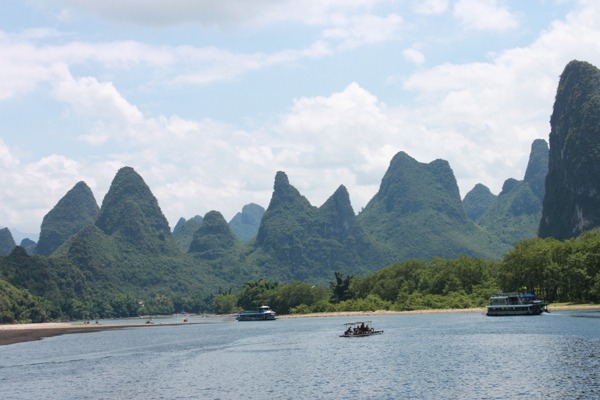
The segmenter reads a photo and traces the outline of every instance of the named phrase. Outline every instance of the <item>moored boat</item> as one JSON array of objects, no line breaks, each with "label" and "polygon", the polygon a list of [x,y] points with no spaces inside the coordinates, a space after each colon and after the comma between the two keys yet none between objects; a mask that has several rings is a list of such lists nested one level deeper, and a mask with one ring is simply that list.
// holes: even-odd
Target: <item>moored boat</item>
[{"label": "moored boat", "polygon": [[276,313],[268,306],[264,306],[259,307],[255,310],[251,311],[243,311],[237,314],[236,319],[238,321],[256,321],[271,320],[275,320]]},{"label": "moored boat", "polygon": [[376,330],[368,325],[372,323],[372,321],[361,321],[359,322],[348,323],[344,324],[347,328],[346,331],[339,337],[359,337],[370,336],[380,334],[384,332],[383,330]]},{"label": "moored boat", "polygon": [[547,308],[548,304],[533,294],[523,294],[516,292],[510,292],[508,293],[498,293],[497,296],[492,296],[490,299],[490,304],[486,305],[487,311],[486,315],[491,316],[520,315],[539,315],[544,312],[549,312]]}]

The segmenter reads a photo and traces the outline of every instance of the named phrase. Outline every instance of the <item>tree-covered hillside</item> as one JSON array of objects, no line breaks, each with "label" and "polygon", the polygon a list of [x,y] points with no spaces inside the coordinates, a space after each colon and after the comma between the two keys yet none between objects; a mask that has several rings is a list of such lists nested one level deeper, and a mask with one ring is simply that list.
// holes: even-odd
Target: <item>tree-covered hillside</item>
[{"label": "tree-covered hillside", "polygon": [[173,230],[173,237],[178,245],[182,252],[187,252],[191,243],[193,239],[194,234],[198,229],[203,220],[201,216],[197,215],[187,221],[183,218],[180,219],[177,224]]},{"label": "tree-covered hillside", "polygon": [[16,245],[16,244],[10,231],[8,228],[2,228],[0,231],[0,255],[6,255],[10,253]]},{"label": "tree-covered hillside", "polygon": [[489,208],[496,200],[497,196],[492,193],[484,184],[477,183],[472,190],[467,193],[463,200],[463,207],[468,218],[473,221],[477,221]]},{"label": "tree-covered hillside", "polygon": [[40,239],[36,245],[35,250],[37,254],[48,256],[51,254],[71,236],[75,234],[85,226],[94,223],[98,215],[99,209],[92,192],[85,182],[78,182],[56,205],[44,218],[41,227]]},{"label": "tree-covered hillside", "polygon": [[249,242],[253,252],[246,257],[247,262],[257,266],[263,276],[284,281],[297,280],[312,282],[324,281],[333,271],[341,268],[353,273],[365,272],[376,269],[393,261],[393,257],[389,249],[373,241],[356,222],[347,191],[342,185],[320,208],[313,206],[289,183],[287,175],[281,171],[276,174],[273,194],[269,205],[262,219],[256,240]]},{"label": "tree-covered hillside", "polygon": [[452,170],[445,160],[436,160],[428,164],[420,163],[401,151],[393,158],[377,193],[358,216],[357,220],[374,240],[393,248],[396,254],[396,260],[419,259],[429,260],[435,257],[450,258],[465,255],[489,258],[499,258],[509,247],[500,243],[495,236],[489,234],[467,218],[461,201],[457,184]]},{"label": "tree-covered hillside", "polygon": [[224,285],[208,266],[181,252],[171,235],[169,225],[152,193],[141,177],[131,168],[126,167],[118,171],[104,200],[95,225],[89,225],[73,236],[56,251],[55,256],[73,261],[81,271],[85,271],[94,283],[108,290],[143,297],[159,295],[183,295],[191,293],[209,293]]}]

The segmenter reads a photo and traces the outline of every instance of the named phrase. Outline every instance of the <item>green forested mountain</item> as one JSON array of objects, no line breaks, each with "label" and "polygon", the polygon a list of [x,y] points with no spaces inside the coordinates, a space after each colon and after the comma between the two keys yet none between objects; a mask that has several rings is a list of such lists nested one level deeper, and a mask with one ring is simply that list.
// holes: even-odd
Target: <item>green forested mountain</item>
[{"label": "green forested mountain", "polygon": [[273,194],[268,208],[263,216],[256,240],[249,242],[253,250],[245,260],[255,266],[267,277],[283,281],[298,280],[313,282],[324,281],[330,278],[335,270],[343,269],[351,274],[373,270],[394,260],[389,250],[371,240],[356,222],[346,188],[342,186],[319,208],[313,206],[289,183],[287,175],[281,171],[276,174]]},{"label": "green forested mountain", "polygon": [[19,246],[24,247],[28,254],[36,254],[35,248],[36,246],[36,242],[28,238],[24,238],[19,245]]},{"label": "green forested mountain", "polygon": [[73,236],[55,252],[56,256],[70,260],[77,266],[96,287],[136,296],[179,295],[196,292],[204,293],[215,289],[221,281],[207,266],[186,255],[180,250],[172,237],[168,223],[151,191],[140,176],[132,168],[126,167],[118,171],[104,200],[95,225],[89,225]]},{"label": "green forested mountain", "polygon": [[[228,224],[217,210],[178,223],[173,235],[155,197],[142,178],[130,167],[119,169],[99,210],[87,185],[80,181],[45,217],[38,249],[52,256],[30,255],[15,243],[8,229],[0,230],[0,255],[0,281],[0,321],[40,321],[59,318],[82,318],[90,316],[130,316],[142,313],[170,313],[176,310],[206,311],[214,299],[215,309],[228,310],[266,300],[281,312],[420,308],[477,306],[496,290],[529,290],[542,293],[549,299],[600,300],[599,272],[600,236],[591,232],[563,242],[553,239],[532,239],[541,214],[540,235],[564,239],[600,225],[600,178],[600,71],[589,64],[573,61],[564,69],[551,118],[550,153],[544,140],[534,140],[524,180],[506,179],[500,194],[495,197],[484,185],[478,185],[461,201],[453,171],[444,159],[422,164],[401,151],[391,161],[377,193],[357,217],[353,211],[347,189],[341,185],[321,207],[315,207],[291,185],[285,172],[276,173],[272,198],[266,211],[255,205],[249,205]],[[244,242],[235,234],[253,236],[244,229],[259,226],[255,237]],[[331,281],[331,288],[312,287]]]},{"label": "green forested mountain", "polygon": [[46,311],[41,299],[32,295],[26,290],[22,290],[18,289],[4,280],[0,278],[0,324],[7,324],[19,322],[44,322],[47,318]]},{"label": "green forested mountain", "polygon": [[477,221],[497,199],[497,196],[492,193],[484,184],[477,183],[472,190],[467,193],[463,200],[463,207],[468,218],[473,221]]},{"label": "green forested mountain", "polygon": [[3,228],[1,229],[0,230],[0,255],[6,255],[10,253],[16,245],[16,244],[9,229],[7,228]]},{"label": "green forested mountain", "polygon": [[98,215],[99,209],[92,192],[85,182],[78,182],[56,205],[44,218],[41,227],[40,238],[36,246],[36,253],[42,255],[48,256],[53,252],[71,236],[75,234],[82,228],[87,225],[94,223]]},{"label": "green forested mountain", "polygon": [[265,212],[265,208],[253,203],[251,203],[244,206],[241,213],[236,214],[229,223],[230,228],[240,241],[245,242],[249,241],[257,235],[261,220]]},{"label": "green forested mountain", "polygon": [[197,215],[192,218],[186,221],[183,217],[178,222],[173,231],[173,237],[179,247],[184,253],[188,251],[191,243],[193,239],[194,234],[200,226],[203,220],[201,216]]},{"label": "green forested mountain", "polygon": [[374,239],[393,248],[397,256],[397,260],[416,259],[430,260],[434,257],[450,258],[466,255],[488,258],[492,257],[499,258],[509,247],[500,243],[494,236],[489,234],[467,218],[461,202],[458,188],[453,172],[445,160],[436,160],[428,164],[420,163],[401,151],[393,158],[377,193],[356,219]]},{"label": "green forested mountain", "polygon": [[104,199],[95,224],[107,235],[112,237],[119,243],[129,242],[137,251],[149,254],[159,254],[174,256],[181,254],[172,236],[168,222],[161,210],[156,199],[140,175],[129,167],[124,167],[118,171]]},{"label": "green forested mountain", "polygon": [[511,178],[505,181],[501,192],[495,201],[476,222],[501,240],[505,244],[512,246],[522,240],[536,237],[542,210],[542,200],[544,192],[544,182],[547,171],[548,161],[548,147],[547,142],[541,139],[537,139],[532,144],[530,156],[524,180],[520,181]]},{"label": "green forested mountain", "polygon": [[67,303],[72,299],[83,299],[87,293],[87,287],[83,273],[69,261],[37,255],[28,255],[24,248],[17,245],[9,255],[0,258],[0,278],[20,290],[26,290],[33,295],[43,297],[50,301],[51,305],[46,308],[51,318],[56,318],[60,316],[59,308],[62,304]]},{"label": "green forested mountain", "polygon": [[551,119],[549,170],[546,179],[542,216],[539,228],[539,237],[551,237],[561,240],[577,236],[584,230],[590,230],[600,225],[600,70],[587,62],[572,61],[565,68],[560,78]]},{"label": "green forested mountain", "polygon": [[227,285],[222,288],[238,288],[250,278],[255,276],[256,268],[245,260],[245,256],[250,250],[235,235],[220,212],[214,211],[210,211],[205,216],[201,224],[194,234],[193,239],[189,247],[189,255],[198,261],[210,267],[212,273],[218,276]]},{"label": "green forested mountain", "polygon": [[193,239],[189,247],[189,253],[193,254],[195,258],[210,260],[229,258],[230,254],[239,252],[241,243],[234,234],[220,212],[216,211],[210,211],[205,216],[199,227],[193,235]]}]

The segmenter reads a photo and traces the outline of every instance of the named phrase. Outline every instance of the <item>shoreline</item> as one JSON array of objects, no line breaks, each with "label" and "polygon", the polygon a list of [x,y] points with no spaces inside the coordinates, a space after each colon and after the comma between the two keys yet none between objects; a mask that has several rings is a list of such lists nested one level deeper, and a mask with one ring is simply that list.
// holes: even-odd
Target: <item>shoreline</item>
[{"label": "shoreline", "polygon": [[104,325],[100,324],[97,325],[93,324],[88,325],[67,323],[62,322],[60,323],[40,323],[20,324],[0,325],[0,346],[25,342],[39,340],[47,337],[51,337],[65,334],[95,332],[105,330],[138,327],[167,326],[184,325],[192,325],[195,323],[169,323],[139,324],[108,324]]},{"label": "shoreline", "polygon": [[[326,317],[337,317],[341,316],[348,317],[358,317],[380,315],[409,315],[432,314],[450,314],[473,313],[486,313],[486,307],[482,307],[480,308],[456,309],[433,309],[421,310],[399,311],[382,310],[372,311],[357,311],[316,313],[304,314],[290,314],[277,316],[278,319],[299,318]],[[571,306],[553,306],[549,305],[547,309],[556,311],[575,310],[600,310],[600,305],[585,305],[579,306],[575,305]]]},{"label": "shoreline", "polygon": [[[167,326],[184,325],[193,325],[195,322],[171,323],[137,324],[112,324],[100,325],[92,324],[89,325],[64,322],[55,323],[41,323],[19,324],[0,325],[0,346],[42,339],[46,337],[51,337],[65,334],[95,332],[105,330],[138,327]],[[381,310],[373,311],[356,311],[283,315],[276,317],[279,319],[305,318],[350,317],[365,317],[381,315],[405,315],[438,314],[484,313],[487,308],[470,308],[468,309],[441,309],[398,311]],[[586,310],[600,310],[600,305],[584,305],[580,306],[574,305],[564,305],[562,306],[549,306],[549,311]]]}]

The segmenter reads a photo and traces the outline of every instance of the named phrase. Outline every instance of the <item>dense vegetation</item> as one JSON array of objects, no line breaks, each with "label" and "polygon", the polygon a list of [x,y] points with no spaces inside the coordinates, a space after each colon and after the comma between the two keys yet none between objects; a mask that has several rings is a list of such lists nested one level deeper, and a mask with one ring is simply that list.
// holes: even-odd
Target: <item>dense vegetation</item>
[{"label": "dense vegetation", "polygon": [[596,303],[600,301],[600,232],[586,232],[578,238],[561,242],[554,239],[529,239],[519,243],[502,261],[485,260],[478,258],[461,257],[454,259],[435,259],[428,262],[417,260],[404,261],[364,276],[346,275],[338,272],[328,288],[315,286],[302,282],[283,283],[260,281],[248,281],[238,294],[224,293],[218,295],[213,302],[213,309],[217,312],[227,313],[268,304],[279,314],[345,311],[403,310],[482,307],[489,302],[489,297],[499,291],[516,291],[536,294],[551,302],[562,302],[571,301]]}]

